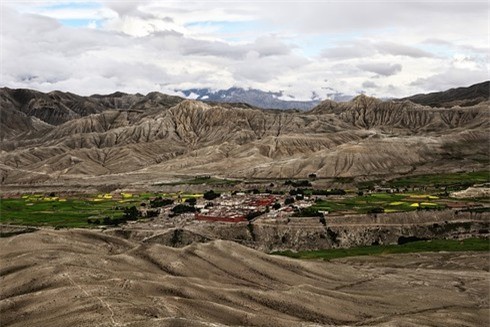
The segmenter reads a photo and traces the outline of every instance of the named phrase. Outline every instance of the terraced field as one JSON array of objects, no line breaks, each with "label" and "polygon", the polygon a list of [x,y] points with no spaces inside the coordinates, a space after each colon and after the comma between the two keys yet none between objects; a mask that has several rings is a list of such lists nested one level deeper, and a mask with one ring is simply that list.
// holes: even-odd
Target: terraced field
[{"label": "terraced field", "polygon": [[317,210],[338,213],[377,213],[404,212],[408,211],[434,209],[444,209],[446,206],[447,198],[441,198],[438,196],[427,194],[397,194],[376,193],[367,195],[330,199],[317,201],[312,207],[313,210]]},{"label": "terraced field", "polygon": [[88,218],[101,219],[107,218],[113,220],[123,216],[124,210],[132,206],[140,206],[141,202],[147,204],[149,199],[161,196],[172,198],[176,201],[194,197],[202,196],[202,194],[150,193],[142,193],[138,194],[124,193],[115,195],[107,194],[56,196],[36,194],[24,195],[20,197],[8,198],[4,198],[0,199],[0,222],[4,223],[35,226],[41,226],[46,225],[60,228],[65,227],[94,227],[88,222]]}]

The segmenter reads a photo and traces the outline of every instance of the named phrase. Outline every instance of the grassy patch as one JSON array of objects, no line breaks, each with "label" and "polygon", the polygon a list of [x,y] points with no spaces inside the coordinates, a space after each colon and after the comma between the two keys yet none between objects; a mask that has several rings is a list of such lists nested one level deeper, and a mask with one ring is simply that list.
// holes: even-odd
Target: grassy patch
[{"label": "grassy patch", "polygon": [[457,173],[435,174],[422,175],[406,177],[395,179],[388,182],[391,187],[399,188],[408,187],[447,187],[450,189],[459,189],[468,187],[477,184],[490,182],[490,171],[480,171],[478,172],[465,172]]},{"label": "grassy patch", "polygon": [[42,225],[72,227],[87,227],[87,217],[102,215],[107,215],[111,216],[122,215],[122,212],[115,212],[112,208],[114,204],[112,201],[104,200],[98,202],[81,200],[70,199],[62,202],[46,202],[42,201],[36,202],[26,202],[22,199],[1,199],[0,222],[23,225],[42,226]]},{"label": "grassy patch", "polygon": [[275,252],[271,254],[285,256],[293,258],[304,259],[319,259],[328,260],[345,257],[371,255],[393,254],[404,253],[427,252],[433,252],[446,251],[450,252],[467,251],[490,251],[490,245],[489,240],[476,238],[471,238],[463,241],[453,240],[443,240],[421,241],[412,242],[401,245],[386,245],[359,247],[344,249],[336,249],[320,250],[293,252],[289,251]]},{"label": "grassy patch", "polygon": [[374,208],[380,207],[391,210],[391,212],[398,211],[409,211],[416,210],[416,208],[411,206],[412,202],[402,200],[406,199],[407,195],[399,194],[378,193],[376,194],[372,194],[360,196],[348,197],[341,199],[329,199],[316,202],[312,208],[318,210],[322,210],[332,212],[346,212],[367,213]]},{"label": "grassy patch", "polygon": [[139,205],[141,198],[131,199],[126,199],[123,204],[119,201],[108,197],[99,197],[95,195],[90,196],[66,198],[50,199],[40,196],[24,196],[20,198],[14,198],[0,199],[0,222],[4,223],[34,226],[73,227],[93,227],[87,223],[87,219],[91,217],[102,217],[118,218],[122,217],[124,208],[134,205]]},{"label": "grassy patch", "polygon": [[[312,208],[316,210],[327,211],[334,213],[346,214],[353,213],[364,214],[366,213],[380,212],[376,210],[382,208],[385,213],[400,212],[405,212],[417,210],[438,210],[446,208],[452,200],[442,195],[424,194],[412,193],[378,193],[366,194],[361,196],[331,197],[316,201]],[[471,199],[472,203],[486,203],[489,199]],[[458,202],[470,201],[471,200],[458,199]]]}]

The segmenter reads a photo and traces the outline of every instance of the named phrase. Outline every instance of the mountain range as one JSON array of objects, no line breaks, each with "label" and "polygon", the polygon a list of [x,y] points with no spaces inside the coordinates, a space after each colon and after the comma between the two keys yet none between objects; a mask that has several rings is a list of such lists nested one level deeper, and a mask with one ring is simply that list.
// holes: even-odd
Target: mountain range
[{"label": "mountain range", "polygon": [[[269,109],[290,109],[307,110],[311,109],[320,103],[321,101],[317,95],[312,94],[311,100],[305,101],[298,101],[292,96],[285,95],[284,92],[267,92],[256,89],[246,89],[235,87],[233,87],[226,90],[214,90],[207,88],[198,88],[183,90],[176,90],[183,93],[185,97],[197,100],[206,101],[225,103],[246,103],[260,108]],[[338,100],[338,98],[334,98],[334,100]],[[353,97],[346,97],[349,99]]]},{"label": "mountain range", "polygon": [[489,81],[478,85],[404,99],[384,101],[363,95],[346,102],[323,101],[309,111],[279,110],[264,110],[245,103],[233,104],[190,100],[154,92],[146,95],[117,93],[85,97],[57,91],[46,93],[23,89],[0,88],[1,124],[0,172],[2,184],[37,183],[111,183],[156,182],[182,176],[208,174],[226,177],[255,178],[300,178],[312,173],[324,178],[343,177],[373,178],[442,171],[452,171],[488,168],[489,158],[488,144],[489,118]]}]

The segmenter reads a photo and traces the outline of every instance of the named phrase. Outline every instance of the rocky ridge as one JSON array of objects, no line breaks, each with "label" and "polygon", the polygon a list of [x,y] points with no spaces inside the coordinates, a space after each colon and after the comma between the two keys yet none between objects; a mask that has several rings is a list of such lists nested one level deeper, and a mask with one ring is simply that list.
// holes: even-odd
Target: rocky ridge
[{"label": "rocky ridge", "polygon": [[151,93],[145,96],[118,93],[106,96],[80,97],[69,93],[53,92],[48,94],[27,90],[12,90],[4,88],[1,92],[2,121],[2,136],[0,159],[0,171],[3,184],[61,181],[80,177],[111,176],[129,181],[135,178],[150,180],[177,175],[211,174],[225,177],[264,178],[304,177],[313,172],[319,177],[344,177],[374,175],[393,175],[431,170],[452,171],[460,169],[482,169],[486,167],[484,158],[488,158],[489,101],[466,107],[436,108],[416,104],[410,101],[383,101],[361,95],[348,102],[324,101],[309,112],[263,110],[244,105],[214,104]]}]

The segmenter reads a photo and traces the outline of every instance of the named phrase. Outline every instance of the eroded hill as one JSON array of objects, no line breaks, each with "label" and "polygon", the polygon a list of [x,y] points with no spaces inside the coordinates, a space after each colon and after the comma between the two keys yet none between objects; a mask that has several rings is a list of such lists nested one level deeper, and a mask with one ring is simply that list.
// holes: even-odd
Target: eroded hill
[{"label": "eroded hill", "polygon": [[216,104],[182,99],[155,93],[145,95],[130,95],[118,93],[106,96],[81,97],[68,93],[54,92],[43,94],[35,91],[2,89],[2,138],[0,160],[0,169],[3,183],[26,183],[94,178],[93,182],[104,180],[101,176],[126,182],[145,180],[149,181],[174,175],[210,174],[229,177],[260,177],[279,178],[304,177],[313,172],[319,177],[390,176],[416,172],[464,170],[486,168],[488,164],[488,133],[490,122],[487,101],[465,107],[436,108],[423,106],[406,100],[384,102],[374,98],[359,96],[349,102],[339,103],[326,100],[309,112],[264,110],[242,105]]},{"label": "eroded hill", "polygon": [[203,244],[198,242],[178,250],[158,244],[139,244],[108,235],[100,231],[81,230],[43,231],[0,239],[0,258],[2,262],[0,290],[0,306],[2,325],[9,326],[232,326],[351,326],[367,325],[388,326],[488,326],[488,255],[484,253],[430,253],[343,259],[332,262],[314,261],[301,261],[271,256],[228,241],[215,241]]}]

